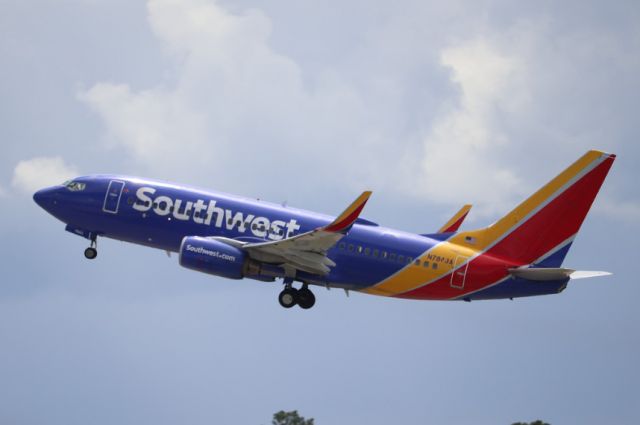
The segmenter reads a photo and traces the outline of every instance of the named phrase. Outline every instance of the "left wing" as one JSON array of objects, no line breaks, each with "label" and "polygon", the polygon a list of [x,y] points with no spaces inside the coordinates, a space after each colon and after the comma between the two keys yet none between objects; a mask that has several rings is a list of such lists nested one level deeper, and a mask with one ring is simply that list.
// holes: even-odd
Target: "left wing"
[{"label": "left wing", "polygon": [[371,191],[365,191],[339,216],[330,224],[283,240],[243,244],[242,248],[253,258],[259,261],[282,264],[291,268],[317,274],[328,274],[331,267],[337,265],[326,256],[326,252],[338,242],[351,228],[361,212],[370,196]]}]

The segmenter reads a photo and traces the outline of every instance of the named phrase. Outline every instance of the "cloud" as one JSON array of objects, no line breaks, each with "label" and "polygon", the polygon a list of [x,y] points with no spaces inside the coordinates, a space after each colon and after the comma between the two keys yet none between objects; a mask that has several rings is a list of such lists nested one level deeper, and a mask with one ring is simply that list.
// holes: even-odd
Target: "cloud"
[{"label": "cloud", "polygon": [[[135,88],[125,82],[99,81],[77,95],[105,124],[107,147],[120,151],[134,173],[187,181],[241,193],[258,193],[269,199],[273,191],[307,192],[310,186],[354,191],[366,188],[446,205],[474,202],[477,216],[505,211],[591,147],[614,148],[615,144],[602,138],[603,126],[610,133],[624,127],[622,110],[603,94],[612,89],[624,99],[625,85],[615,88],[617,81],[632,81],[639,64],[616,39],[589,28],[558,27],[543,17],[531,16],[491,27],[479,20],[483,7],[446,9],[449,20],[424,22],[431,10],[387,11],[390,17],[368,30],[364,41],[343,40],[352,60],[312,66],[272,41],[275,22],[259,9],[230,11],[212,0],[148,0],[148,24],[166,52],[172,67],[158,72],[161,82],[145,88]],[[607,73],[577,73],[577,69],[610,69],[610,63],[626,63],[617,79],[602,79]]]},{"label": "cloud", "polygon": [[76,168],[65,163],[63,159],[59,156],[53,157],[37,157],[27,160],[20,161],[15,167],[11,184],[14,189],[24,193],[32,193],[44,187],[62,183],[64,181],[78,174]]},{"label": "cloud", "polygon": [[459,99],[437,120],[424,140],[424,154],[421,161],[424,185],[422,189],[425,195],[442,202],[460,202],[476,199],[477,193],[486,193],[481,208],[499,208],[515,192],[520,182],[508,164],[500,163],[496,151],[509,148],[509,139],[501,130],[496,115],[505,111],[513,112],[517,105],[514,99],[525,91],[517,77],[522,71],[517,58],[503,54],[484,38],[472,40],[444,49],[441,54],[441,64],[451,70],[451,80],[459,89]]},{"label": "cloud", "polygon": [[162,90],[152,90],[134,94],[128,85],[120,84],[99,83],[80,95],[80,99],[89,104],[103,119],[108,129],[112,144],[124,148],[128,155],[148,166],[161,169],[171,165],[173,161],[189,158],[191,165],[203,165],[212,160],[206,141],[203,118],[186,103],[180,94],[173,95]]},{"label": "cloud", "polygon": [[170,51],[176,65],[176,79],[146,90],[134,91],[126,84],[99,83],[79,94],[79,98],[93,108],[103,119],[107,127],[111,144],[123,148],[134,161],[152,171],[193,176],[250,165],[254,163],[273,164],[283,149],[283,143],[291,138],[282,134],[295,130],[300,115],[308,106],[298,67],[294,62],[272,51],[267,42],[271,29],[269,18],[255,10],[239,15],[230,14],[213,2],[201,0],[174,1],[168,0],[152,0],[148,2],[149,22],[154,33]]},{"label": "cloud", "polygon": [[[227,189],[245,190],[254,185],[247,178],[248,172],[273,186],[304,187],[337,183],[365,188],[369,175],[383,181],[379,171],[395,150],[384,123],[390,121],[378,102],[367,103],[358,91],[337,73],[329,71],[303,75],[302,68],[292,59],[275,51],[270,44],[271,20],[260,11],[252,10],[237,14],[229,13],[214,2],[202,0],[150,0],[148,4],[149,22],[154,33],[170,54],[175,67],[170,77],[162,83],[144,90],[134,90],[128,85],[100,81],[77,96],[100,116],[106,127],[108,146],[123,150],[136,169],[166,178],[187,178],[204,184],[224,181]],[[375,156],[353,163],[363,152],[376,152]],[[304,180],[291,177],[303,174]]]}]

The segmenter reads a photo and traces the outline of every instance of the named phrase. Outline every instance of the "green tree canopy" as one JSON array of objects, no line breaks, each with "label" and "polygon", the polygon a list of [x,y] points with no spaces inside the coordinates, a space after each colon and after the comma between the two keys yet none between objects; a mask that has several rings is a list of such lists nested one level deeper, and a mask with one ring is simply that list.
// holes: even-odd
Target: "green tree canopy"
[{"label": "green tree canopy", "polygon": [[298,414],[297,410],[289,411],[290,412],[280,411],[273,415],[272,425],[314,425],[314,418],[306,419]]}]

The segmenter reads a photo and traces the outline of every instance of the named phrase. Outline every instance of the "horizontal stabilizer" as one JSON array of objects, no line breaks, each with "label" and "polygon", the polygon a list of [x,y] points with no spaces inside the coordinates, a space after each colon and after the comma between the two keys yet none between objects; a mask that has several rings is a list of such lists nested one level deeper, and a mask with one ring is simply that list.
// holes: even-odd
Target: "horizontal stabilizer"
[{"label": "horizontal stabilizer", "polygon": [[509,269],[509,273],[513,276],[529,280],[538,281],[549,281],[567,279],[565,278],[577,279],[602,276],[611,275],[611,273],[602,271],[578,271],[566,268],[529,268],[524,267],[520,268]]},{"label": "horizontal stabilizer", "polygon": [[612,275],[612,273],[604,271],[575,271],[575,272],[570,275],[572,276],[570,276],[572,280],[577,279],[581,279],[585,278],[596,277]]}]

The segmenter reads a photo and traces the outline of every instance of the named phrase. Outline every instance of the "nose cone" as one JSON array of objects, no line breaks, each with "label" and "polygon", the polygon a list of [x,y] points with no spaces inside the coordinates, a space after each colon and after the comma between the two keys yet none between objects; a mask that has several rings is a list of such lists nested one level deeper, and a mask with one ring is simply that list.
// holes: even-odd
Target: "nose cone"
[{"label": "nose cone", "polygon": [[42,208],[48,211],[50,211],[55,202],[56,194],[56,188],[52,187],[48,188],[42,189],[36,192],[33,196],[34,201]]}]

